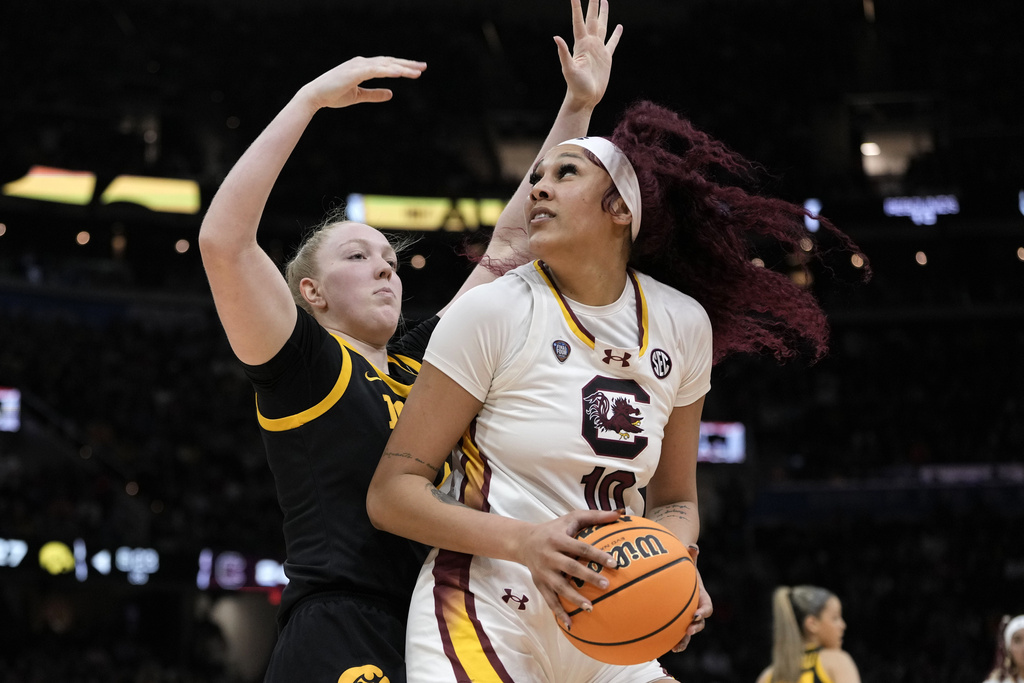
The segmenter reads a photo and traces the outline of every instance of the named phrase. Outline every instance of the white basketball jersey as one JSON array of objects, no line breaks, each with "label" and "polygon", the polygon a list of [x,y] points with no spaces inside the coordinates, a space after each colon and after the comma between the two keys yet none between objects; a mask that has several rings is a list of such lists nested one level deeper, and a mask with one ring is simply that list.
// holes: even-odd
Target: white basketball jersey
[{"label": "white basketball jersey", "polygon": [[[632,273],[620,301],[605,307],[584,307],[564,299],[538,261],[465,294],[448,310],[435,331],[424,357],[485,404],[462,442],[447,491],[473,508],[533,522],[546,522],[576,509],[623,509],[642,516],[645,507],[640,493],[657,468],[665,425],[674,407],[692,404],[710,389],[711,328],[704,310],[690,298],[643,275]],[[586,683],[632,683],[665,679],[667,675],[656,661],[630,666],[605,665],[578,651],[562,634],[525,566],[512,562],[433,549],[421,571],[410,608],[406,648],[409,683],[493,682]]]},{"label": "white basketball jersey", "polygon": [[[470,292],[468,319],[456,311],[464,296],[443,318],[424,357],[485,403],[463,442],[449,492],[470,507],[533,522],[547,521],[577,509],[625,509],[629,514],[645,514],[640,492],[657,468],[665,425],[674,407],[691,404],[710,389],[711,329],[704,309],[691,298],[640,273],[630,272],[625,292],[618,302],[606,307],[585,307],[565,300],[539,261],[516,269],[494,283]],[[503,340],[472,330],[502,316],[517,318]],[[599,329],[619,338],[615,343],[603,343]],[[467,374],[464,365],[475,361],[479,370]],[[498,343],[509,349],[480,348]]]}]

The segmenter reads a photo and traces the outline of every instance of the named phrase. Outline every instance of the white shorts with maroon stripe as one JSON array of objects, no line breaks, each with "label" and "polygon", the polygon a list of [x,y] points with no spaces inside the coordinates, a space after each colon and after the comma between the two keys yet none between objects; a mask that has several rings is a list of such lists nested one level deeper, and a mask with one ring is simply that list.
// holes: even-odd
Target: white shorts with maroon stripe
[{"label": "white shorts with maroon stripe", "polygon": [[421,571],[412,600],[406,640],[406,658],[409,683],[646,683],[670,677],[656,661],[630,666],[609,665],[593,659],[576,649],[562,633],[551,611],[536,588],[528,569],[516,563],[434,549]]}]

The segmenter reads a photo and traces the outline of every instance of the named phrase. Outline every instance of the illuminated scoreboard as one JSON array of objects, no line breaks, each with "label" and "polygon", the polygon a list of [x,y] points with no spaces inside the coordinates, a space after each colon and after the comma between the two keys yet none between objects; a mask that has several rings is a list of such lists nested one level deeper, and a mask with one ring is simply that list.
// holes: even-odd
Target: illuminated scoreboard
[{"label": "illuminated scoreboard", "polygon": [[70,542],[59,540],[48,540],[38,543],[16,538],[0,538],[0,569],[19,570],[23,572],[43,572],[51,576],[72,576],[80,582],[84,582],[92,576],[123,576],[128,583],[134,585],[145,585],[161,568],[160,554],[154,548],[136,548],[125,546],[90,550],[83,539],[75,539]]},{"label": "illuminated scoreboard", "polygon": [[122,581],[130,585],[140,586],[155,582],[194,586],[200,590],[223,591],[256,590],[277,593],[287,582],[281,560],[274,558],[264,558],[232,550],[202,549],[195,553],[161,554],[156,548],[123,546],[111,547],[92,546],[79,537],[70,541],[59,539],[35,540],[7,537],[0,539],[0,576],[49,576],[56,580],[67,580],[81,582]]}]

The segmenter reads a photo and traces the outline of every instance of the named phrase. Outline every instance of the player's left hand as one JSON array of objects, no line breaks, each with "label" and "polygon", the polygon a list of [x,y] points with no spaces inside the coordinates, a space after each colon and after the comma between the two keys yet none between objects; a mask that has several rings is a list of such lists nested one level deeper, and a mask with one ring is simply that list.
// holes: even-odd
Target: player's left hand
[{"label": "player's left hand", "polygon": [[672,652],[681,652],[687,648],[693,635],[697,634],[705,628],[706,620],[713,612],[713,606],[712,601],[704,585],[699,569],[697,573],[698,590],[699,596],[697,609],[694,614],[693,620],[687,629],[686,634],[678,644],[672,648]]}]

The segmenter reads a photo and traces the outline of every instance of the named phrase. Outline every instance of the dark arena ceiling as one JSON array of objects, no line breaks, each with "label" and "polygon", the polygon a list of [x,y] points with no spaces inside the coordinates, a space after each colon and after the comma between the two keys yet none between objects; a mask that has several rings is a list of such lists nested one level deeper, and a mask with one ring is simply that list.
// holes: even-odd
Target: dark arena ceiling
[{"label": "dark arena ceiling", "polygon": [[[91,280],[103,280],[107,269],[125,270],[114,281],[207,293],[197,254],[177,258],[177,241],[194,241],[204,207],[233,163],[296,90],[314,77],[353,56],[391,55],[425,60],[429,68],[420,80],[390,83],[396,96],[388,103],[318,113],[291,157],[268,203],[260,235],[270,254],[282,261],[306,229],[353,193],[502,200],[509,196],[547,130],[565,92],[552,35],[571,38],[569,0],[346,1],[57,0],[8,3],[0,26],[0,185],[22,177],[34,164],[95,173],[97,189],[123,174],[189,179],[200,184],[202,206],[194,216],[164,214],[98,202],[99,188],[87,208],[0,197],[0,224],[8,224],[0,254],[0,272],[24,278],[25,260],[47,255],[80,260],[88,251]],[[883,258],[922,248],[909,242],[898,249],[877,249],[871,236],[941,239],[947,252],[977,254],[974,266],[955,258],[957,279],[994,278],[990,255],[1016,251],[1024,170],[1024,40],[1024,4],[1018,0],[982,0],[969,4],[923,0],[612,0],[610,17],[626,29],[614,57],[611,85],[591,124],[592,134],[609,134],[624,107],[645,98],[673,108],[767,169],[765,191],[799,203],[810,196],[884,268]],[[925,235],[907,218],[887,219],[881,210],[884,197],[955,195],[961,214]],[[418,274],[442,300],[461,276],[457,234],[434,232],[420,235],[433,265]],[[868,174],[861,144],[878,140],[896,169]],[[111,259],[111,243],[128,237],[124,256]],[[74,242],[82,229],[95,237],[86,249]],[[956,237],[996,236],[982,246]],[[50,271],[67,272],[63,261]]]},{"label": "dark arena ceiling", "polygon": [[[321,0],[203,2],[107,0],[8,3],[0,26],[0,180],[17,178],[31,165],[192,178],[213,189],[239,154],[297,88],[326,69],[354,55],[388,54],[425,60],[430,66],[422,80],[397,84],[392,103],[320,114],[295,154],[275,194],[274,210],[302,212],[302,201],[356,191],[397,194],[505,196],[520,168],[501,163],[514,149],[541,139],[564,91],[552,35],[571,37],[568,0],[328,2]],[[862,172],[858,147],[870,131],[909,130],[925,135],[930,144],[910,160],[903,191],[979,193],[1022,183],[1022,86],[1024,6],[1019,0],[983,0],[971,3],[919,0],[619,0],[611,4],[611,18],[626,28],[615,59],[611,86],[591,128],[597,134],[609,132],[619,112],[634,99],[648,98],[675,108],[776,174],[782,194],[854,199],[873,190]]]}]

